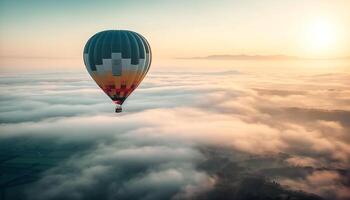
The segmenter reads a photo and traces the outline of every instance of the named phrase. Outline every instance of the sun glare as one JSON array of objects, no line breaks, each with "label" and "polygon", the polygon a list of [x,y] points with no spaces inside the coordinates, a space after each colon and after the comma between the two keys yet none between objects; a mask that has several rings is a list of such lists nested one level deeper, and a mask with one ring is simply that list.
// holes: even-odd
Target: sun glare
[{"label": "sun glare", "polygon": [[313,54],[318,54],[329,53],[335,46],[337,37],[335,25],[329,21],[325,20],[317,20],[311,23],[310,23],[306,29],[306,40],[305,45],[309,52]]}]

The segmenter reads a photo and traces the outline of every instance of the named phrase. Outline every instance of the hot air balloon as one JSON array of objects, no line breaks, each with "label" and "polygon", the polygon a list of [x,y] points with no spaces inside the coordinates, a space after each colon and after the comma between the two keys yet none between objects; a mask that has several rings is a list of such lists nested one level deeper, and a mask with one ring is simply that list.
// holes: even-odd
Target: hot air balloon
[{"label": "hot air balloon", "polygon": [[121,112],[123,103],[126,99],[138,86],[144,78],[150,68],[151,60],[151,50],[149,44],[145,38],[139,34],[135,32],[127,30],[107,30],[95,34],[86,43],[83,56],[84,62],[88,72],[97,84],[112,100],[116,105],[115,112]]}]

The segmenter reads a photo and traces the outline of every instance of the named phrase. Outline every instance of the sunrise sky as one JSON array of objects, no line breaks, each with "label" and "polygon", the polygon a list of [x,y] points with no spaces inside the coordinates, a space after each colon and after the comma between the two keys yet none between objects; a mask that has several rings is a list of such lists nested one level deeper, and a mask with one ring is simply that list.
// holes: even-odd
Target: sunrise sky
[{"label": "sunrise sky", "polygon": [[[229,0],[211,1],[190,0],[186,1],[164,1],[160,0],[138,1],[89,1],[47,1],[43,0],[33,1],[0,0],[0,44],[1,67],[16,63],[13,59],[22,58],[81,59],[82,49],[89,37],[99,31],[107,29],[128,29],[136,31],[144,35],[151,43],[155,60],[182,57],[204,56],[216,54],[281,54],[305,57],[345,57],[350,55],[350,1],[344,0],[325,1],[321,0],[287,0],[283,1],[265,0],[233,1]],[[10,58],[12,62],[5,61]]]}]

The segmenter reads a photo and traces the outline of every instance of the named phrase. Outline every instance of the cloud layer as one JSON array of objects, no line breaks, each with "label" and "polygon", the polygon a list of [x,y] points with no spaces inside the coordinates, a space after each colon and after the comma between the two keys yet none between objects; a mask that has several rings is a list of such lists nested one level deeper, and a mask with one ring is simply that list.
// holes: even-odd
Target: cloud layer
[{"label": "cloud layer", "polygon": [[[226,195],[233,195],[239,199],[255,198],[249,195],[291,196],[298,199],[350,199],[349,187],[350,147],[350,91],[349,86],[350,74],[321,74],[286,76],[281,74],[242,73],[235,71],[193,72],[184,73],[152,71],[145,81],[125,103],[123,113],[116,115],[113,111],[113,106],[104,94],[99,90],[85,73],[53,74],[26,74],[18,76],[2,75],[0,83],[1,96],[0,117],[1,126],[0,143],[4,150],[1,156],[1,167],[7,170],[0,180],[8,198],[19,196],[24,199],[211,199]],[[29,164],[36,165],[19,173],[11,173],[11,167]],[[254,185],[259,185],[262,189],[256,193],[245,193]],[[27,184],[22,184],[17,180],[27,180]],[[264,191],[275,191],[268,194]]]}]

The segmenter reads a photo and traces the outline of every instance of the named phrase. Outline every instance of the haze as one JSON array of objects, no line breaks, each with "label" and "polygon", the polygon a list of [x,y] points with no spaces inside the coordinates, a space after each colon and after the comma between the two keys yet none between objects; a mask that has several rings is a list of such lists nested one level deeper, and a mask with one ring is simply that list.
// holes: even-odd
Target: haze
[{"label": "haze", "polygon": [[[105,1],[101,2],[91,1],[40,1],[22,2],[7,0],[1,0],[0,5],[0,44],[1,68],[19,65],[24,62],[34,67],[41,63],[43,66],[52,65],[56,62],[71,67],[81,67],[81,50],[89,37],[99,31],[107,29],[127,29],[136,30],[147,37],[152,45],[154,61],[182,57],[190,57],[227,54],[270,55],[281,54],[292,56],[320,58],[328,57],[345,57],[350,55],[350,15],[348,11],[350,7],[350,2],[345,0],[328,1],[324,0],[312,1],[293,0],[275,1],[271,0],[265,1],[230,1],[226,0],[216,1],[162,1],[158,0],[144,1]],[[32,59],[45,58],[40,60]]]}]

